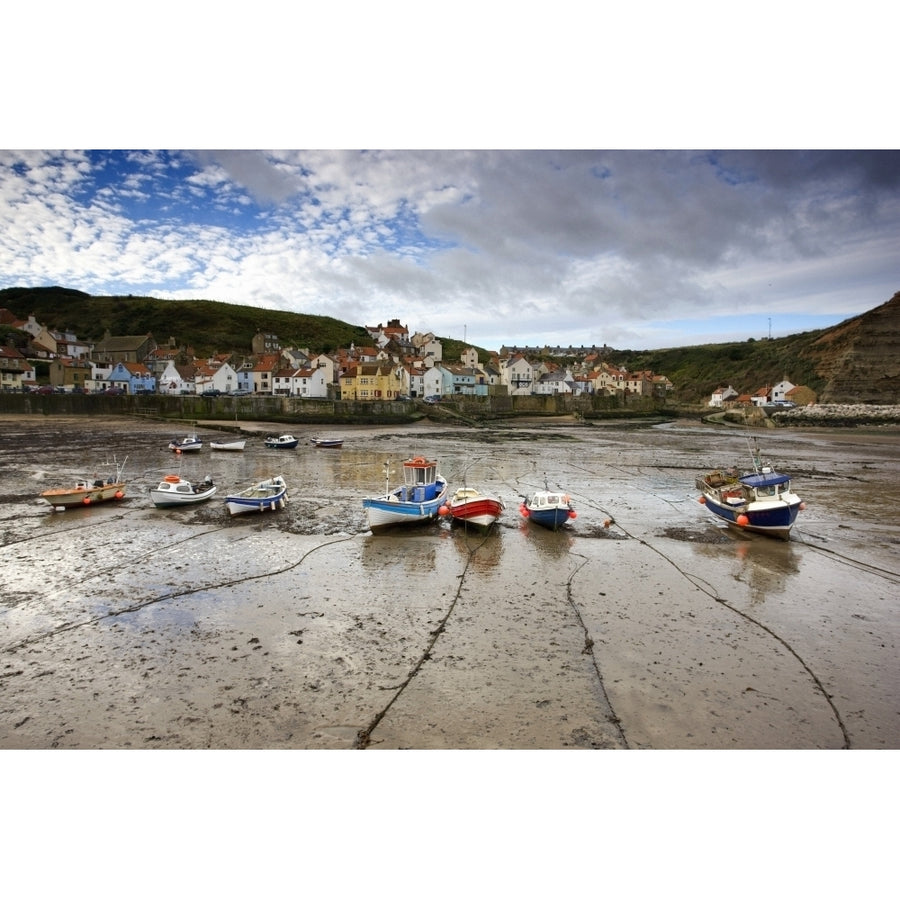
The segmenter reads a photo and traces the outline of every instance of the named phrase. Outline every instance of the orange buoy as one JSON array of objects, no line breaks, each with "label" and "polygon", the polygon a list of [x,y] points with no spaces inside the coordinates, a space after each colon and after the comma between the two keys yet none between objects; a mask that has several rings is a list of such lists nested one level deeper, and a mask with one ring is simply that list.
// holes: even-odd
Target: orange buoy
[{"label": "orange buoy", "polygon": [[124,493],[120,490],[115,493],[115,499],[119,500],[123,498],[124,497]]},{"label": "orange buoy", "polygon": [[177,455],[181,455],[182,451],[180,448],[175,448],[175,454]]},{"label": "orange buoy", "polygon": [[91,498],[87,496],[85,496],[82,501],[84,505],[89,505],[91,502]]},{"label": "orange buoy", "polygon": [[569,519],[573,519],[577,518],[577,512],[574,510],[570,510],[568,514]]},{"label": "orange buoy", "polygon": [[698,502],[701,504],[705,504],[706,502],[706,497],[702,495],[698,498]]},{"label": "orange buoy", "polygon": [[526,518],[529,516],[529,511],[527,507],[523,504],[519,506],[520,513],[521,515]]},{"label": "orange buoy", "polygon": [[749,518],[744,514],[740,514],[736,520],[736,524],[742,527],[746,527],[749,523]]},{"label": "orange buoy", "polygon": [[440,515],[447,515],[449,511],[449,510],[448,506],[444,505],[440,506],[438,511]]},{"label": "orange buoy", "polygon": [[165,476],[164,481],[170,483],[179,483],[181,478],[177,475],[171,474]]},{"label": "orange buoy", "polygon": [[799,506],[799,510],[805,510],[806,506],[804,501],[803,503],[802,500]]},{"label": "orange buoy", "polygon": [[610,519],[606,519],[603,523],[603,527],[608,529],[609,528],[611,524],[611,520]]}]

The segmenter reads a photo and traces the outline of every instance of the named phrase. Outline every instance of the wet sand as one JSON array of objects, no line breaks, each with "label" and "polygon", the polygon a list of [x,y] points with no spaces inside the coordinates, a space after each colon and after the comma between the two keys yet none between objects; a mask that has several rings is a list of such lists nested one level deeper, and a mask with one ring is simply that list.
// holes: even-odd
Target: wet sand
[{"label": "wet sand", "polygon": [[[220,493],[205,505],[173,510],[155,510],[146,490],[180,465],[165,445],[188,430],[147,420],[32,417],[0,419],[0,748],[563,749],[879,749],[900,747],[898,644],[900,443],[896,429],[780,429],[759,434],[765,457],[793,476],[806,505],[788,542],[734,532],[715,523],[697,500],[693,477],[706,468],[748,461],[745,432],[705,425],[577,425],[565,419],[470,430],[423,422],[406,428],[318,428],[346,439],[343,450],[313,449],[305,428],[297,451],[266,450],[264,423],[238,423],[250,435],[244,454],[212,452],[207,441],[224,436],[214,424],[199,425],[205,449],[180,460],[181,475],[195,481],[212,474]],[[368,531],[360,499],[384,493],[383,462],[411,455],[433,455],[453,487],[465,482],[498,493],[507,504],[503,520],[487,535],[442,523],[375,536]],[[59,513],[37,499],[42,490],[103,469],[114,454],[126,462],[127,496],[121,502]],[[521,496],[546,482],[571,494],[579,517],[557,534],[531,526],[517,513]],[[273,473],[286,476],[291,500],[282,512],[228,517],[224,494]]]}]

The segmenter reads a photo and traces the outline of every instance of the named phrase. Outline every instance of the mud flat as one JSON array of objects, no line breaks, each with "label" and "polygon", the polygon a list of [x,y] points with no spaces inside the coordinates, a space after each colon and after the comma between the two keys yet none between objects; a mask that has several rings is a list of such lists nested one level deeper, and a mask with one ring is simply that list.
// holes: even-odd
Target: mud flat
[{"label": "mud flat", "polygon": [[[0,748],[471,749],[896,749],[900,744],[898,645],[900,443],[895,432],[868,430],[780,429],[762,436],[764,454],[794,478],[806,506],[788,543],[724,530],[696,500],[695,472],[748,459],[746,436],[707,425],[596,426],[559,423],[475,429],[420,423],[401,428],[341,427],[342,451],[312,449],[304,430],[297,451],[267,450],[252,427],[244,453],[213,453],[207,443],[222,433],[201,425],[206,448],[179,459],[166,449],[172,426],[142,420],[4,417],[0,465]],[[507,502],[503,520],[487,535],[439,523],[374,537],[367,528],[360,499],[383,492],[385,461],[394,469],[408,455],[433,455],[452,485],[466,483],[496,492]],[[126,462],[127,496],[119,502],[60,514],[38,499],[41,489],[100,471],[114,457]],[[521,496],[547,483],[571,494],[579,517],[557,534],[531,526],[517,513]],[[281,512],[228,517],[224,493],[272,474],[284,474],[291,502]],[[221,491],[207,504],[169,511],[154,509],[146,492],[164,473],[177,472],[194,481],[211,474]]]}]

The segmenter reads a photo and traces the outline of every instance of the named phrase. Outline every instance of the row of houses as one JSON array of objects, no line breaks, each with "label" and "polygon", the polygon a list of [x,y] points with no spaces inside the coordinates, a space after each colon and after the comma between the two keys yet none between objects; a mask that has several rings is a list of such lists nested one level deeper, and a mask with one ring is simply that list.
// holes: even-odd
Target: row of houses
[{"label": "row of houses", "polygon": [[251,338],[251,355],[219,354],[204,360],[196,359],[189,347],[177,347],[174,339],[159,347],[151,335],[115,336],[107,332],[102,340],[91,344],[41,326],[33,317],[19,322],[7,310],[0,310],[0,321],[32,336],[25,355],[8,346],[0,354],[0,388],[25,389],[35,384],[34,370],[28,358],[47,359],[50,384],[61,390],[100,391],[115,388],[128,393],[195,394],[244,394],[367,401],[430,397],[545,394],[666,396],[673,388],[668,379],[650,372],[628,372],[602,361],[603,350],[586,352],[571,366],[544,360],[535,361],[521,350],[504,350],[482,364],[474,347],[465,349],[458,363],[444,362],[442,343],[431,333],[412,333],[396,319],[367,329],[372,343],[363,347],[352,346],[329,354],[313,354],[302,348],[282,348],[276,334],[259,332]]},{"label": "row of houses", "polygon": [[708,406],[716,408],[727,408],[755,406],[759,407],[776,405],[793,406],[808,405],[817,401],[816,393],[806,386],[797,386],[786,378],[774,385],[766,385],[751,393],[740,393],[730,385],[717,387],[712,393]]}]

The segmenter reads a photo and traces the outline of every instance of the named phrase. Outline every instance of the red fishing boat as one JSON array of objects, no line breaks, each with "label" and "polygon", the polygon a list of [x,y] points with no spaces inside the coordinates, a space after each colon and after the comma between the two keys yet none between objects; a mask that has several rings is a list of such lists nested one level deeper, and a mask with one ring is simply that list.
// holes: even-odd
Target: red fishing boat
[{"label": "red fishing boat", "polygon": [[505,507],[502,500],[492,495],[486,494],[474,488],[464,487],[458,489],[439,511],[443,515],[449,515],[454,522],[470,524],[486,530],[497,521]]}]

